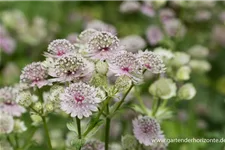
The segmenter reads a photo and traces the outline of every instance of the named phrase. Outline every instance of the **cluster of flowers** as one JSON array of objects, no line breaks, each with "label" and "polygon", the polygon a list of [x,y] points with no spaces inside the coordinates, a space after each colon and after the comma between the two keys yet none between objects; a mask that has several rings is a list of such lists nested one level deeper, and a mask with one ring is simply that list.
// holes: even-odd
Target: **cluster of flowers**
[{"label": "cluster of flowers", "polygon": [[35,46],[44,41],[52,38],[51,36],[53,35],[56,30],[58,30],[55,24],[51,23],[49,28],[48,26],[45,19],[39,16],[35,17],[32,21],[32,24],[30,24],[23,12],[22,12],[19,10],[7,10],[0,13],[1,19],[2,24],[6,27],[13,31],[17,35],[19,40],[29,45],[34,46]]},{"label": "cluster of flowers", "polygon": [[[143,74],[147,69],[154,74],[165,73],[165,66],[162,59],[155,53],[151,51],[140,51],[137,53],[128,52],[123,46],[121,46],[118,38],[110,32],[103,31],[99,31],[92,29],[87,29],[79,35],[76,43],[72,44],[68,41],[64,39],[55,40],[50,43],[47,51],[43,55],[47,58],[42,62],[34,62],[26,66],[22,71],[20,78],[21,83],[16,88],[8,87],[2,88],[0,94],[1,104],[0,111],[8,117],[1,117],[1,122],[6,122],[1,125],[1,133],[10,133],[13,120],[11,116],[19,117],[23,113],[25,112],[25,108],[33,112],[31,118],[34,122],[34,124],[38,124],[49,112],[61,110],[73,117],[81,119],[91,116],[93,112],[99,111],[100,103],[105,102],[108,97],[113,97],[116,93],[125,91],[133,87],[133,85],[142,83],[143,79]],[[133,121],[135,137],[142,143],[147,146],[153,145],[152,139],[162,138],[164,137],[157,121],[151,117],[143,116]],[[37,91],[41,91],[44,86],[52,86],[49,92],[38,96]],[[104,76],[109,78],[104,85]],[[116,84],[109,84],[109,81]],[[87,143],[86,145],[91,145]]]}]

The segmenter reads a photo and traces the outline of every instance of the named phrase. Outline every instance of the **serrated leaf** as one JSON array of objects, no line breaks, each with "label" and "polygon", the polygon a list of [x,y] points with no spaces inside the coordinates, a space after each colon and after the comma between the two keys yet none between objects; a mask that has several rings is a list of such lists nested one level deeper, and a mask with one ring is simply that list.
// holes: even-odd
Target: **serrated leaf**
[{"label": "serrated leaf", "polygon": [[77,136],[78,133],[77,128],[77,126],[75,122],[69,122],[71,123],[67,123],[66,125],[69,130],[75,132]]}]

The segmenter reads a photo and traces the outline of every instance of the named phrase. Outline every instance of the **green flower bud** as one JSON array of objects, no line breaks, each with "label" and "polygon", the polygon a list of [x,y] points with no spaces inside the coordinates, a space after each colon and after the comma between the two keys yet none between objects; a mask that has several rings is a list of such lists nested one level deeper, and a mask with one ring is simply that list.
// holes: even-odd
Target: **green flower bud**
[{"label": "green flower bud", "polygon": [[108,66],[107,62],[99,61],[96,63],[96,71],[100,74],[104,75],[107,74],[108,70]]},{"label": "green flower bud", "polygon": [[194,86],[192,85],[194,84],[188,83],[186,84],[184,84],[178,91],[178,97],[181,99],[189,100],[193,98],[196,94],[196,90]]},{"label": "green flower bud", "polygon": [[190,79],[190,75],[191,71],[190,67],[186,66],[182,66],[184,67],[180,67],[178,70],[176,74],[176,78],[179,80],[189,80]]},{"label": "green flower bud", "polygon": [[132,80],[130,79],[131,78],[125,75],[122,76],[119,76],[116,81],[115,83],[115,87],[119,90],[123,91],[127,91],[130,87],[132,83]]},{"label": "green flower bud", "polygon": [[121,139],[123,149],[134,150],[135,150],[135,149],[137,145],[137,141],[134,136],[130,135],[126,135],[122,137],[122,141]]},{"label": "green flower bud", "polygon": [[52,112],[54,110],[54,106],[52,102],[48,102],[45,104],[45,108],[46,112]]},{"label": "green flower bud", "polygon": [[33,107],[36,111],[40,112],[41,111],[43,107],[41,102],[36,102]]},{"label": "green flower bud", "polygon": [[189,64],[193,71],[200,72],[201,73],[208,72],[211,68],[211,67],[210,63],[204,60],[191,60]]},{"label": "green flower bud", "polygon": [[17,119],[15,120],[14,121],[14,127],[13,131],[17,133],[21,133],[27,130],[26,126],[25,126],[24,122],[18,119]]},{"label": "green flower bud", "polygon": [[36,114],[33,114],[30,116],[32,120],[34,125],[39,125],[42,121],[42,120],[41,116]]},{"label": "green flower bud", "polygon": [[190,60],[190,56],[187,54],[183,52],[176,52],[174,55],[173,59],[171,61],[172,65],[173,65],[177,67],[183,66],[183,65],[187,64]]},{"label": "green flower bud", "polygon": [[177,90],[176,84],[171,80],[173,79],[161,78],[160,79],[154,82],[149,88],[149,92],[154,96],[158,97],[162,99],[170,99],[172,97],[176,96],[176,88]]},{"label": "green flower bud", "polygon": [[94,74],[91,80],[91,84],[92,84],[98,87],[98,86],[102,87],[107,86],[107,77],[105,75],[99,74]]},{"label": "green flower bud", "polygon": [[200,45],[196,45],[192,47],[188,50],[188,52],[192,57],[199,58],[204,58],[208,56],[209,52],[208,48],[205,47]]},{"label": "green flower bud", "polygon": [[29,107],[32,103],[32,96],[30,92],[28,91],[22,91],[24,92],[20,92],[17,97],[16,101],[21,105],[25,107]]}]

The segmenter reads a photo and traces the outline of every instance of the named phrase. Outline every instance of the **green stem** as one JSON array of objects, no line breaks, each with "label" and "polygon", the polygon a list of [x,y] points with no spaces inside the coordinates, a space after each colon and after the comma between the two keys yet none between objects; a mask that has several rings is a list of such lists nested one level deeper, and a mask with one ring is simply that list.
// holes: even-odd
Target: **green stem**
[{"label": "green stem", "polygon": [[49,131],[47,125],[46,119],[43,115],[42,117],[42,121],[43,121],[44,128],[46,135],[49,149],[52,150],[53,150],[51,143],[50,136],[49,135]]},{"label": "green stem", "polygon": [[154,99],[153,103],[154,101],[153,105],[153,109],[152,112],[153,110],[152,115],[154,118],[156,114],[160,104],[160,99]]},{"label": "green stem", "polygon": [[8,134],[7,137],[6,135],[7,140],[11,146],[12,146],[14,150],[16,150],[16,148],[11,139]]},{"label": "green stem", "polygon": [[[110,128],[110,124],[111,120],[108,116],[106,119],[105,135],[105,150],[108,150],[109,146],[109,142]],[[107,103],[106,111],[107,109],[107,114],[109,114],[109,107]]]},{"label": "green stem", "polygon": [[19,145],[18,138],[18,134],[16,132],[15,137],[16,147],[19,148],[20,148]]},{"label": "green stem", "polygon": [[27,150],[32,144],[31,139],[32,141],[32,138],[35,133],[37,129],[36,126],[31,132],[31,133],[28,137],[26,141],[26,145],[25,143],[22,149],[24,150]]},{"label": "green stem", "polygon": [[114,116],[116,111],[117,111],[125,100],[125,99],[131,90],[133,88],[134,84],[132,84],[123,97],[120,101],[119,103],[115,104],[115,107],[110,115],[110,118]]},{"label": "green stem", "polygon": [[111,97],[108,97],[105,101],[105,102],[102,108],[98,113],[94,122],[91,124],[90,125],[86,131],[84,132],[83,137],[87,136],[90,131],[94,128],[98,121],[105,108],[109,101],[110,101]]},{"label": "green stem", "polygon": [[80,120],[77,116],[76,118],[77,127],[78,133],[78,138],[81,139],[82,138],[81,131],[81,125]]},{"label": "green stem", "polygon": [[143,110],[146,115],[148,114],[147,110],[143,101],[141,97],[140,98],[140,94],[138,90],[137,89],[136,87],[135,89],[135,95],[136,97],[139,102],[140,106]]}]

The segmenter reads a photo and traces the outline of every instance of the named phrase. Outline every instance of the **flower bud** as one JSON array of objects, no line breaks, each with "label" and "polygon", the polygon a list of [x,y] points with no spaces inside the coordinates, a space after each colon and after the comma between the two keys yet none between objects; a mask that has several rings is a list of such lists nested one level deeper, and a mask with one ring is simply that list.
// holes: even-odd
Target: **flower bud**
[{"label": "flower bud", "polygon": [[177,52],[174,54],[174,58],[173,58],[171,63],[173,63],[171,64],[177,67],[183,66],[183,65],[187,64],[190,60],[190,56],[187,54],[183,52]]},{"label": "flower bud", "polygon": [[23,91],[22,93],[21,91],[17,97],[16,101],[21,105],[25,107],[29,107],[32,103],[32,96],[30,92],[28,91]]},{"label": "flower bud", "polygon": [[41,111],[43,107],[41,102],[36,102],[33,107],[36,111],[40,112]]},{"label": "flower bud", "polygon": [[96,64],[96,70],[99,74],[103,74],[103,75],[107,74],[108,70],[108,66],[107,62],[102,61],[98,61]]},{"label": "flower bud", "polygon": [[122,136],[122,142],[121,140],[123,149],[134,150],[135,149],[137,145],[137,141],[134,136],[130,135],[124,135],[126,136]]},{"label": "flower bud", "polygon": [[191,60],[189,64],[191,65],[189,66],[193,69],[191,70],[202,73],[210,71],[211,67],[210,63],[208,61],[202,60]]},{"label": "flower bud", "polygon": [[52,112],[54,110],[54,106],[52,102],[48,102],[45,104],[45,108],[46,112]]},{"label": "flower bud", "polygon": [[154,96],[158,97],[162,99],[169,99],[174,96],[176,96],[176,88],[177,90],[176,84],[171,80],[173,79],[161,78],[159,79],[152,84],[149,88],[149,92]]},{"label": "flower bud", "polygon": [[188,50],[188,52],[192,57],[199,58],[203,58],[207,57],[209,53],[209,49],[203,46],[199,45],[196,45],[192,47]]},{"label": "flower bud", "polygon": [[178,91],[178,97],[181,99],[189,100],[193,98],[196,94],[196,90],[194,86],[192,85],[194,84],[188,83],[184,84]]},{"label": "flower bud", "polygon": [[131,78],[125,75],[121,76],[120,76],[116,79],[115,86],[118,90],[125,91],[127,91],[130,87],[132,83],[132,80],[130,79]]},{"label": "flower bud", "polygon": [[26,126],[25,126],[24,122],[18,119],[17,119],[15,120],[14,121],[14,127],[13,131],[17,133],[21,133],[27,130]]},{"label": "flower bud", "polygon": [[183,80],[189,80],[190,79],[190,75],[191,71],[190,67],[186,66],[182,66],[184,67],[180,67],[177,72],[176,75],[176,77],[177,79],[182,81]]},{"label": "flower bud", "polygon": [[92,84],[98,87],[101,86],[99,87],[103,87],[107,85],[107,77],[105,75],[99,74],[98,75],[97,73],[93,75],[91,80],[91,84]]},{"label": "flower bud", "polygon": [[42,121],[42,120],[41,116],[36,114],[33,114],[30,116],[32,120],[34,125],[39,125]]}]

